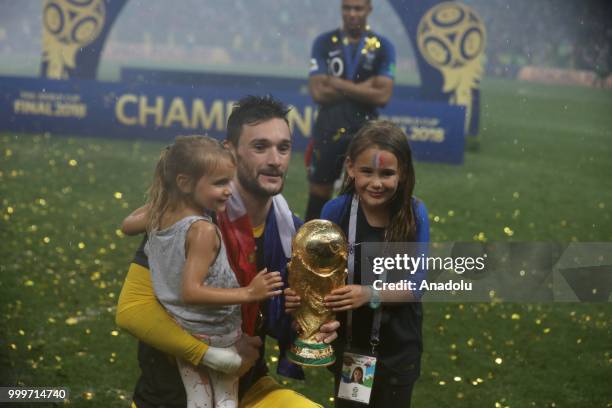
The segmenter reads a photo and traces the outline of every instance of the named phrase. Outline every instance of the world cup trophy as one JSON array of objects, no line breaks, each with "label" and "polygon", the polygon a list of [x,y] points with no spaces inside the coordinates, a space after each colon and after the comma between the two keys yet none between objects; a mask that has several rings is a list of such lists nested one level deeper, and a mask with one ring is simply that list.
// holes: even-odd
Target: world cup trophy
[{"label": "world cup trophy", "polygon": [[330,345],[316,340],[315,336],[318,332],[321,325],[334,319],[334,313],[324,306],[323,300],[333,289],[343,286],[347,275],[347,265],[348,249],[346,237],[340,227],[330,221],[317,219],[307,222],[299,229],[292,242],[292,258],[288,265],[290,286],[301,298],[300,307],[292,314],[299,326],[298,336],[288,353],[288,358],[295,363],[306,366],[325,366],[333,364],[335,360],[333,349]]}]

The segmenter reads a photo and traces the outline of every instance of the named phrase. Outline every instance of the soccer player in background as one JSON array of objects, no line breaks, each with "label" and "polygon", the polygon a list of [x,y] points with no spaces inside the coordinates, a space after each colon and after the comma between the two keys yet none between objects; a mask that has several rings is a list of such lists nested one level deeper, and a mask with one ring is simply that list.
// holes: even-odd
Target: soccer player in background
[{"label": "soccer player in background", "polygon": [[369,29],[367,19],[372,10],[371,0],[341,0],[341,10],[343,23],[342,27],[322,34],[315,39],[312,49],[309,76],[309,90],[313,100],[319,104],[319,111],[313,130],[313,137],[306,154],[309,184],[309,196],[305,220],[318,218],[323,205],[331,198],[335,181],[340,177],[348,144],[356,132],[365,122],[378,117],[377,108],[386,105],[392,94],[395,70],[395,50],[390,41]]}]

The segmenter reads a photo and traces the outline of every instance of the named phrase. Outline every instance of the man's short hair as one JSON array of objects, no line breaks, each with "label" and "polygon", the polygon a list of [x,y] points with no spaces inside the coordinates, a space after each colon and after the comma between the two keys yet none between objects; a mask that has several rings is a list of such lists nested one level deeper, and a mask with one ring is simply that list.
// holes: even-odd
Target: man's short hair
[{"label": "man's short hair", "polygon": [[234,146],[238,146],[240,136],[244,125],[255,125],[268,120],[276,118],[282,119],[288,124],[287,115],[290,109],[286,107],[283,103],[275,99],[271,96],[253,96],[249,95],[241,99],[233,105],[233,109],[228,119],[226,140]]}]

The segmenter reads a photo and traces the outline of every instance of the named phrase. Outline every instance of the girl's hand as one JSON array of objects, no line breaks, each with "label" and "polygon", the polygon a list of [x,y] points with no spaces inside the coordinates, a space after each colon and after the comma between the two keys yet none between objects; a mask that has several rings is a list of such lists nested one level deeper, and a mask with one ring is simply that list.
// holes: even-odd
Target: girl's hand
[{"label": "girl's hand", "polygon": [[329,295],[324,298],[325,306],[335,312],[355,309],[369,302],[371,297],[371,291],[368,286],[360,285],[356,285],[347,285],[333,290]]},{"label": "girl's hand", "polygon": [[280,289],[283,285],[282,279],[279,272],[268,272],[266,267],[255,276],[247,287],[247,291],[250,301],[260,301],[283,293]]},{"label": "girl's hand", "polygon": [[287,313],[291,313],[295,311],[300,305],[300,298],[294,290],[290,288],[286,288],[284,291],[285,301],[285,312]]}]

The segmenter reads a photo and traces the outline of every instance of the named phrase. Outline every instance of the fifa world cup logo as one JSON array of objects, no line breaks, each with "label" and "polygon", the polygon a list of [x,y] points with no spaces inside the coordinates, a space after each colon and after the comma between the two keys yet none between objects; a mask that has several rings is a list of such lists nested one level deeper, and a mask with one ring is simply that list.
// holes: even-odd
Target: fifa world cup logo
[{"label": "fifa world cup logo", "polygon": [[294,317],[299,327],[299,335],[288,353],[289,359],[301,365],[314,366],[324,366],[332,364],[335,360],[334,354],[331,345],[319,342],[315,338],[321,325],[333,319],[335,315],[323,304],[323,299],[334,289],[344,285],[347,274],[348,247],[346,238],[340,227],[330,221],[317,219],[305,223],[298,231],[292,242],[292,258],[288,265],[290,287],[301,296],[301,305],[294,313]]},{"label": "fifa world cup logo", "polygon": [[482,73],[482,63],[485,45],[485,28],[480,18],[472,8],[457,2],[442,2],[431,9],[422,17],[417,30],[417,41],[419,50],[427,62],[441,72],[444,80],[443,91],[447,93],[452,92],[450,103],[466,106],[466,130],[468,126],[472,110],[472,90],[478,87]]},{"label": "fifa world cup logo", "polygon": [[76,55],[79,50],[95,41],[104,27],[105,15],[105,5],[104,0],[46,0],[43,9],[43,61],[47,64],[45,73],[47,78],[62,79],[68,78],[68,70],[76,67]]}]

